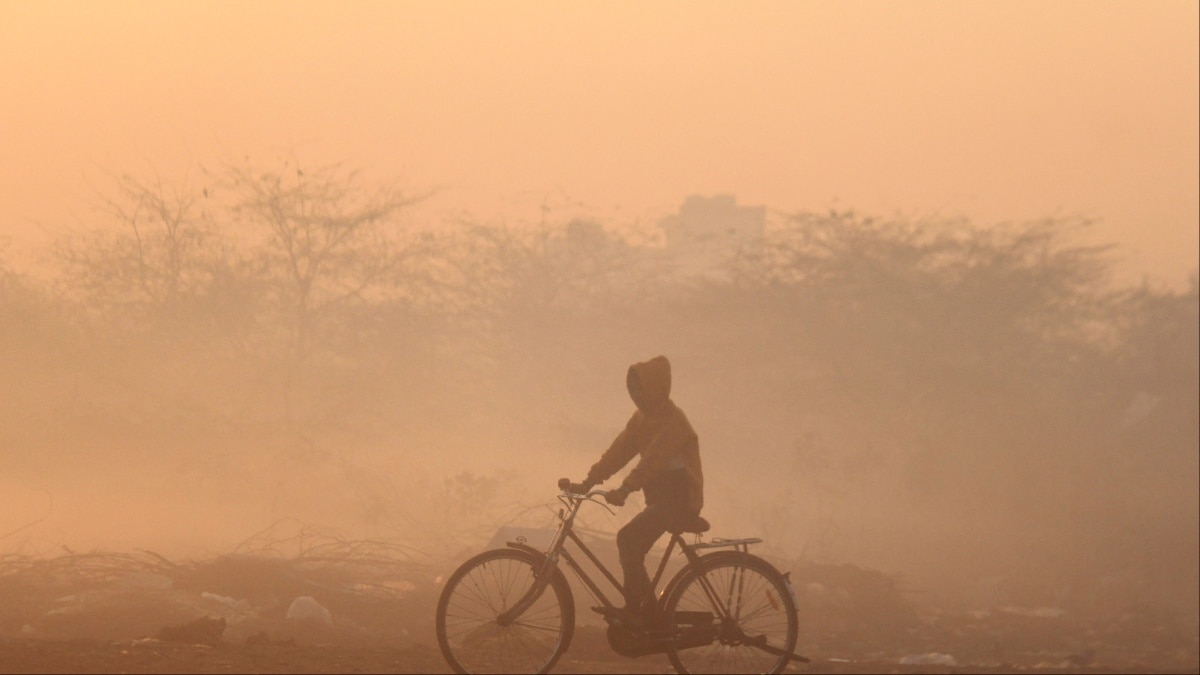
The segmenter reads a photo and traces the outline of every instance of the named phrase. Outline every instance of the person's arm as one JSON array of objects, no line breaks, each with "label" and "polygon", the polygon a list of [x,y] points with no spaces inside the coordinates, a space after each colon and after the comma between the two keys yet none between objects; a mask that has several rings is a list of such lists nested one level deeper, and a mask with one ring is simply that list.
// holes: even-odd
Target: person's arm
[{"label": "person's arm", "polygon": [[623,481],[619,489],[627,493],[642,489],[647,483],[667,469],[672,459],[676,458],[679,448],[695,434],[681,417],[675,416],[668,421],[642,452],[641,460]]},{"label": "person's arm", "polygon": [[639,421],[641,413],[636,411],[625,427],[618,435],[610,446],[588,472],[586,483],[594,486],[602,483],[626,465],[637,453],[637,449],[633,441],[634,431]]}]

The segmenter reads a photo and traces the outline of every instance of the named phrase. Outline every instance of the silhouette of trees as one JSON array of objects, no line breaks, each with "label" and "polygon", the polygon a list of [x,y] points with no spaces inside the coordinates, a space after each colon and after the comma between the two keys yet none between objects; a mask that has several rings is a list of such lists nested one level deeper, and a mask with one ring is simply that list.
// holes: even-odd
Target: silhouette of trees
[{"label": "silhouette of trees", "polygon": [[[205,173],[206,186],[121,176],[103,200],[103,215],[117,226],[98,227],[61,238],[53,248],[60,272],[57,283],[78,324],[91,338],[83,341],[81,359],[91,363],[85,394],[127,414],[154,406],[244,418],[266,413],[279,400],[286,420],[322,412],[346,412],[348,403],[311,400],[312,383],[302,383],[315,355],[352,362],[371,332],[403,313],[404,294],[412,284],[406,264],[418,248],[404,238],[402,212],[425,196],[368,184],[356,174],[333,166],[305,172],[289,160],[275,171],[258,171],[246,166],[230,166],[215,174]],[[351,384],[333,388],[349,392]]]},{"label": "silhouette of trees", "polygon": [[480,367],[493,372],[498,381],[544,382],[553,388],[561,373],[571,372],[576,345],[600,342],[615,318],[637,305],[653,282],[652,253],[637,249],[595,222],[570,218],[565,223],[542,222],[532,226],[469,226],[455,236],[453,246],[443,253],[457,271],[458,285],[449,292],[458,299],[452,306],[461,308],[454,320],[467,331],[465,349],[483,358]]},{"label": "silhouette of trees", "polygon": [[[339,167],[302,169],[291,159],[267,169],[242,165],[206,175],[204,188],[121,177],[107,201],[109,226],[59,241],[53,282],[29,280],[0,265],[0,367],[37,387],[38,397],[11,387],[3,394],[17,421],[87,414],[118,429],[155,425],[164,447],[233,427],[228,443],[310,454],[360,476],[353,449],[368,439],[405,451],[485,442],[480,452],[521,452],[521,444],[602,447],[614,432],[595,410],[623,408],[619,367],[662,351],[687,373],[680,397],[709,448],[705,470],[760,481],[741,511],[768,514],[778,543],[818,531],[826,551],[837,551],[842,524],[857,523],[884,547],[926,547],[935,535],[908,523],[909,544],[897,536],[899,514],[933,514],[962,528],[980,559],[1005,557],[1014,538],[1058,542],[1064,559],[1087,545],[1107,561],[1119,559],[1095,514],[1073,523],[1063,500],[1132,529],[1135,518],[1163,523],[1195,513],[1146,498],[1110,494],[1168,484],[1173,495],[1194,495],[1198,437],[1197,280],[1182,292],[1113,282],[1111,248],[1084,244],[1088,224],[1062,219],[986,228],[961,220],[873,218],[849,212],[775,214],[758,242],[740,242],[737,256],[706,249],[707,260],[728,260],[730,269],[698,276],[685,247],[660,246],[654,233],[627,240],[602,223],[548,213],[539,223],[417,223],[415,205],[427,195],[375,184]],[[1029,530],[991,541],[979,532],[1011,522],[1015,515]],[[864,495],[886,494],[896,508],[868,513]],[[1165,524],[1155,540],[1188,539]],[[1085,545],[1068,535],[1072,527],[1091,533]],[[9,421],[8,433],[35,425]]]},{"label": "silhouette of trees", "polygon": [[[406,287],[412,285],[410,264],[418,248],[406,234],[405,212],[425,198],[427,193],[408,193],[388,184],[368,184],[359,173],[336,166],[303,168],[290,158],[273,171],[247,166],[227,167],[220,183],[226,194],[229,224],[245,242],[246,258],[254,264],[263,291],[264,323],[287,349],[281,381],[285,420],[291,428],[304,418],[307,424],[343,426],[338,420],[360,416],[366,401],[356,393],[363,387],[361,364],[357,357],[370,334],[396,327],[378,319],[402,314]],[[316,368],[324,373],[324,383],[309,381]],[[340,361],[342,367],[328,367]]]},{"label": "silhouette of trees", "polygon": [[215,231],[210,212],[203,208],[197,192],[190,185],[165,185],[159,177],[146,182],[125,174],[117,179],[113,195],[104,196],[105,213],[117,223],[117,229],[96,229],[58,240],[55,252],[63,268],[66,289],[92,311],[133,315],[141,318],[176,319],[195,313],[196,305],[212,290],[229,254]]},{"label": "silhouette of trees", "polygon": [[311,357],[317,335],[331,329],[334,315],[342,308],[353,303],[378,303],[392,299],[410,251],[400,246],[397,235],[402,232],[402,212],[425,198],[426,194],[408,194],[388,185],[370,186],[355,172],[347,172],[335,166],[304,170],[288,161],[277,171],[258,171],[248,167],[229,168],[227,182],[233,193],[231,215],[235,224],[260,232],[257,253],[276,304],[290,326],[293,359],[301,364]]},{"label": "silhouette of trees", "polygon": [[[735,391],[753,407],[758,426],[786,426],[798,411],[810,411],[849,431],[865,424],[897,449],[918,475],[956,463],[942,451],[948,443],[963,443],[990,424],[988,439],[971,441],[993,458],[1042,455],[1035,431],[1068,408],[1082,421],[1111,416],[1139,388],[1156,397],[1192,396],[1195,369],[1195,280],[1190,293],[1121,289],[1111,283],[1109,249],[1075,243],[1087,223],[1049,221],[983,229],[963,221],[878,219],[847,213],[785,213],[768,228],[761,244],[745,247],[731,272],[695,280],[673,250],[633,244],[597,223],[573,218],[533,226],[476,224],[415,232],[405,218],[425,195],[367,183],[339,166],[304,170],[290,160],[268,171],[240,165],[210,176],[215,182],[202,189],[122,177],[106,202],[120,229],[85,233],[58,243],[59,285],[96,356],[163,373],[163,358],[199,380],[225,371],[245,394],[247,378],[274,380],[291,398],[303,391],[305,414],[323,411],[331,419],[355,417],[400,401],[419,407],[441,396],[447,405],[465,395],[484,406],[501,387],[520,387],[547,405],[562,405],[566,390],[602,377],[583,366],[601,353],[621,354],[631,343],[683,349],[688,359],[737,373],[697,388],[714,394],[713,408],[737,409],[739,403],[715,403]],[[6,298],[19,291],[27,306],[58,303],[5,277]]]}]

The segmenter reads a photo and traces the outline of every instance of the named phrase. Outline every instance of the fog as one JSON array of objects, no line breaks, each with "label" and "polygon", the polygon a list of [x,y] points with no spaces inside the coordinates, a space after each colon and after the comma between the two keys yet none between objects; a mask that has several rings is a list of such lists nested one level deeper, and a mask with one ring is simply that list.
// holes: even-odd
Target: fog
[{"label": "fog", "polygon": [[[961,609],[1013,606],[1114,614],[1145,607],[1194,624],[1200,609],[1200,284],[1197,277],[1198,180],[1195,4],[954,4],[762,3],[744,14],[715,4],[673,17],[670,2],[638,23],[581,3],[577,14],[531,3],[419,12],[410,5],[359,5],[341,15],[330,5],[178,5],[172,10],[131,3],[100,13],[81,5],[7,5],[0,21],[0,79],[26,95],[5,100],[0,191],[0,555],[51,557],[65,552],[149,550],[172,559],[222,556],[252,538],[285,540],[299,531],[392,542],[443,568],[486,545],[501,526],[551,526],[557,478],[582,479],[635,409],[624,386],[628,365],[662,354],[673,364],[672,395],[699,435],[711,536],[760,537],[773,560],[853,565],[892,576],[907,599]],[[613,515],[593,508],[586,526],[610,535],[643,506],[638,495]]]},{"label": "fog", "polygon": [[[189,183],[131,176],[115,179],[95,228],[66,234],[45,254],[54,272],[48,279],[4,271],[2,291],[4,487],[0,534],[6,551],[47,556],[61,550],[151,550],[166,556],[214,556],[269,528],[314,527],[354,536],[402,541],[436,560],[481,548],[501,525],[549,526],[556,478],[582,478],[634,409],[623,386],[627,366],[661,353],[674,363],[673,399],[687,412],[701,438],[707,515],[717,536],[760,536],[771,553],[791,559],[853,564],[895,575],[907,592],[962,606],[1006,603],[1112,609],[1146,604],[1195,613],[1197,601],[1197,282],[1184,291],[1114,283],[1111,248],[1086,245],[1087,222],[1057,219],[985,228],[963,220],[877,218],[852,212],[782,212],[738,203],[732,195],[693,195],[671,217],[622,231],[548,207],[539,222],[497,223],[476,217],[425,228],[411,216],[431,195],[285,156],[272,166],[198,167]],[[636,512],[636,501],[613,517],[596,510],[589,526],[611,532]]]}]

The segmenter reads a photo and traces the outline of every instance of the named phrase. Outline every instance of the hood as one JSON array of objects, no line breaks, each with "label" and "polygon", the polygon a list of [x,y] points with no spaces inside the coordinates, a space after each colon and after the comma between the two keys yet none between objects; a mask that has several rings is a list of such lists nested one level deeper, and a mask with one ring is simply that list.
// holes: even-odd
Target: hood
[{"label": "hood", "polygon": [[641,386],[644,396],[641,402],[635,401],[644,412],[655,410],[669,399],[671,386],[671,373],[669,361],[665,356],[659,355],[647,361],[636,363],[630,367],[627,376],[627,387],[632,389],[632,384],[635,378]]}]

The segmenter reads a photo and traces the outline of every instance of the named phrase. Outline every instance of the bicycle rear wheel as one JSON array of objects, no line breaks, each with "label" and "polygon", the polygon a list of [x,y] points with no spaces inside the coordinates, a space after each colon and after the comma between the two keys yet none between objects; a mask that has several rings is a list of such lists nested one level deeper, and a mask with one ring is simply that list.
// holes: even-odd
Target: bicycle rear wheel
[{"label": "bicycle rear wheel", "polygon": [[665,605],[665,621],[674,636],[674,644],[667,654],[676,671],[682,673],[779,673],[786,667],[796,646],[798,621],[793,599],[784,577],[766,561],[751,555],[717,555],[686,573],[675,587]]},{"label": "bicycle rear wheel", "polygon": [[456,673],[547,673],[568,646],[574,629],[574,603],[566,580],[558,570],[540,596],[519,616],[507,622],[502,615],[533,589],[539,558],[529,553],[511,549],[499,549],[485,552],[465,562],[447,581],[438,603],[436,615],[436,629],[439,646],[449,665]]}]

